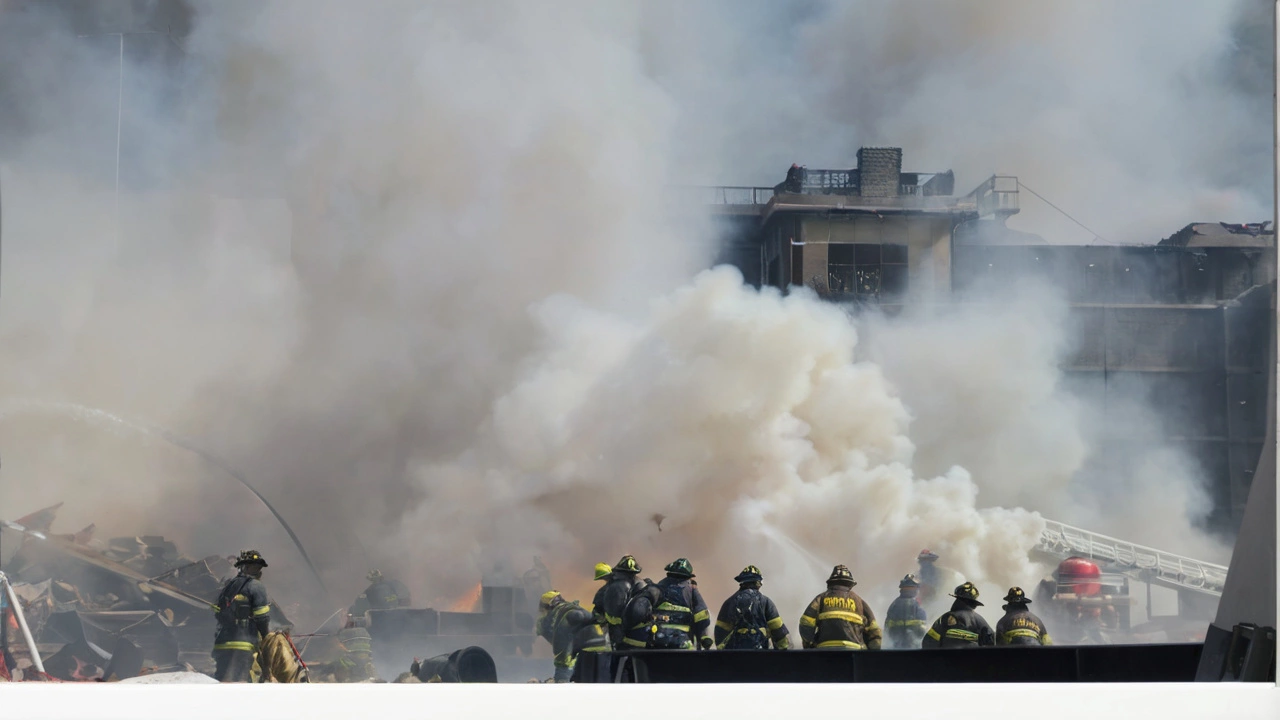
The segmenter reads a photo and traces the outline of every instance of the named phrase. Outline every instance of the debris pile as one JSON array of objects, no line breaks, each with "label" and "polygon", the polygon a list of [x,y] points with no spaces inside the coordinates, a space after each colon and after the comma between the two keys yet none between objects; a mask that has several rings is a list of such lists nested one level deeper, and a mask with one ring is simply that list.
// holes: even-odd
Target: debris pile
[{"label": "debris pile", "polygon": [[[0,521],[7,540],[21,543],[3,568],[18,597],[49,677],[66,681],[118,680],[156,672],[209,671],[214,624],[210,608],[224,580],[236,574],[230,562],[215,555],[198,561],[182,554],[174,543],[160,536],[116,537],[104,542],[93,538],[94,525],[69,536],[49,532],[61,503],[11,522]],[[18,673],[32,664],[28,651],[9,627],[7,647]],[[5,623],[12,624],[12,612],[5,610]]]}]

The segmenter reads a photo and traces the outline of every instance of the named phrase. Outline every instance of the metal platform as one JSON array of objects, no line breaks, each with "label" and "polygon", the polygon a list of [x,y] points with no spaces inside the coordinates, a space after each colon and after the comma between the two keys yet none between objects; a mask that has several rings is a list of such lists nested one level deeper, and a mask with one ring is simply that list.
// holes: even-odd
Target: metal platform
[{"label": "metal platform", "polygon": [[618,683],[888,683],[1151,682],[1194,682],[1203,645],[1194,644],[1022,647],[861,651],[836,650],[782,651],[635,651],[600,655],[595,663],[580,660],[575,682]]}]

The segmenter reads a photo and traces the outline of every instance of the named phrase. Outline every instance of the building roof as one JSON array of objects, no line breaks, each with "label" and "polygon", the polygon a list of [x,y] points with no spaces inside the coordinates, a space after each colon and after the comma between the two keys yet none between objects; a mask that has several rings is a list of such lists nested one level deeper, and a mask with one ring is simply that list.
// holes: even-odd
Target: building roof
[{"label": "building roof", "polygon": [[1192,223],[1160,242],[1159,246],[1169,246],[1195,248],[1224,247],[1249,248],[1269,248],[1275,246],[1275,233],[1270,221],[1258,223]]}]

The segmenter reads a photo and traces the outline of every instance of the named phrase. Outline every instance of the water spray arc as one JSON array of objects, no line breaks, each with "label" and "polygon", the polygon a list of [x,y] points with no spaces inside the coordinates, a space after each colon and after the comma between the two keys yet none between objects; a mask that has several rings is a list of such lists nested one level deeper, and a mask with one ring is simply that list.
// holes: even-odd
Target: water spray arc
[{"label": "water spray arc", "polygon": [[288,535],[302,557],[321,590],[327,595],[328,591],[317,569],[296,534],[283,517],[259,491],[240,473],[217,457],[196,445],[193,440],[159,427],[121,417],[103,410],[68,402],[29,400],[10,400],[0,402],[0,422],[15,417],[26,415],[51,415],[71,419],[95,426],[107,423],[145,435],[159,438],[198,457],[237,481],[252,493],[275,518]]}]

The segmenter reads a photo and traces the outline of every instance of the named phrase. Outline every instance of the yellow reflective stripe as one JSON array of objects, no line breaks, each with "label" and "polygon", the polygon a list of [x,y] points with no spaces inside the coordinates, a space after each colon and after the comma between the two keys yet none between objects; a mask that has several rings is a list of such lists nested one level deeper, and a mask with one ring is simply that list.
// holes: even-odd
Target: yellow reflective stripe
[{"label": "yellow reflective stripe", "polygon": [[733,631],[733,626],[726,622],[721,620],[716,620],[716,627],[723,629],[726,631]]},{"label": "yellow reflective stripe", "polygon": [[939,640],[940,642],[941,637],[934,628],[930,628],[926,634],[929,637],[935,640]]},{"label": "yellow reflective stripe", "polygon": [[590,646],[582,648],[580,652],[605,652],[609,650],[606,646],[602,645],[595,646]]},{"label": "yellow reflective stripe", "polygon": [[866,630],[871,631],[878,630],[879,628],[876,622],[874,620],[866,625]]},{"label": "yellow reflective stripe", "polygon": [[677,630],[678,631],[687,633],[690,632],[690,626],[686,625],[670,624],[660,624],[659,627],[667,629]]},{"label": "yellow reflective stripe", "polygon": [[862,624],[865,620],[860,614],[851,611],[835,610],[822,612],[818,616],[818,621],[835,619],[848,621],[857,624]]},{"label": "yellow reflective stripe", "polygon": [[734,631],[739,634],[756,633],[762,633],[763,630],[756,628],[745,628]]},{"label": "yellow reflective stripe", "polygon": [[242,594],[238,594],[233,597],[234,602],[235,601],[243,602],[248,601],[248,597]]},{"label": "yellow reflective stripe", "polygon": [[1053,644],[1051,638],[1046,632],[1045,634],[1043,634],[1041,640],[1042,644],[1047,646]]},{"label": "yellow reflective stripe", "polygon": [[270,612],[270,605],[263,605],[265,606],[260,606],[253,609],[253,615],[258,616],[266,614]]},{"label": "yellow reflective stripe", "polygon": [[250,642],[240,641],[231,641],[215,644],[213,650],[233,650],[253,652],[256,648],[254,644]]},{"label": "yellow reflective stripe", "polygon": [[811,627],[816,626],[816,619],[808,615],[804,615],[800,620],[800,626],[806,626]]},{"label": "yellow reflective stripe", "polygon": [[692,612],[690,608],[673,604],[668,602],[663,602],[655,609],[671,612]]},{"label": "yellow reflective stripe", "polygon": [[784,636],[782,639],[775,641],[774,645],[776,649],[790,649],[790,642],[789,637]]},{"label": "yellow reflective stripe", "polygon": [[1013,638],[1018,637],[1028,637],[1039,640],[1040,634],[1033,630],[1022,628],[1006,631],[1003,635],[1003,639],[1007,642]]},{"label": "yellow reflective stripe", "polygon": [[781,617],[777,617],[767,622],[767,627],[771,630],[777,630],[783,626],[784,622]]},{"label": "yellow reflective stripe", "polygon": [[945,635],[951,638],[972,641],[976,641],[979,637],[977,633],[957,628],[951,628],[946,631]]},{"label": "yellow reflective stripe", "polygon": [[701,622],[709,619],[709,610],[702,610],[694,614],[694,619],[693,617],[695,623]]},{"label": "yellow reflective stripe", "polygon": [[817,648],[834,647],[842,647],[852,649],[862,649],[863,646],[855,642],[846,640],[830,640],[821,642],[816,645]]},{"label": "yellow reflective stripe", "polygon": [[925,627],[925,622],[921,620],[889,620],[886,624],[887,628],[908,627]]},{"label": "yellow reflective stripe", "polygon": [[605,613],[605,617],[608,624],[613,625],[620,625],[623,619]]},{"label": "yellow reflective stripe", "polygon": [[638,640],[633,639],[629,637],[624,637],[623,640],[624,643],[632,646],[644,647],[648,644],[644,641]]}]

